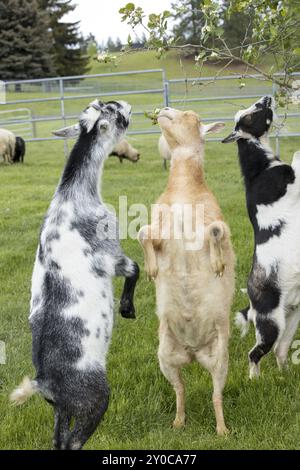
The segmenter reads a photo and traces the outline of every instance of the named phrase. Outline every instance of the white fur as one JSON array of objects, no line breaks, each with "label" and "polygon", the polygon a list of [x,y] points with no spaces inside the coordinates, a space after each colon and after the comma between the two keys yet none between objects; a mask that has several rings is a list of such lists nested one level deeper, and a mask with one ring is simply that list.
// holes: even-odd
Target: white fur
[{"label": "white fur", "polygon": [[37,392],[37,389],[35,385],[35,382],[30,380],[28,377],[24,377],[23,381],[21,383],[10,395],[10,400],[13,404],[17,405],[21,405],[27,401],[33,394]]},{"label": "white fur", "polygon": [[15,152],[16,137],[15,136],[12,132],[5,129],[0,129],[0,157],[4,157],[3,158],[6,163],[12,163]]},{"label": "white fur", "polygon": [[241,312],[237,312],[235,318],[235,323],[236,327],[240,330],[241,334],[241,337],[245,337],[249,330],[249,321],[246,321],[245,317],[244,316]]}]

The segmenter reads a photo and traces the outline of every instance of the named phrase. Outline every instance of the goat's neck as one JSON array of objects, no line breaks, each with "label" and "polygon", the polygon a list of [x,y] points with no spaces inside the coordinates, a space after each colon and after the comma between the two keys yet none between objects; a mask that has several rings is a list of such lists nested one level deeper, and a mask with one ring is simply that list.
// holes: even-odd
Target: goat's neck
[{"label": "goat's neck", "polygon": [[246,187],[249,187],[258,175],[268,168],[273,161],[277,160],[269,144],[269,140],[265,137],[262,139],[240,139],[237,141],[239,154],[239,159],[242,173],[245,181]]},{"label": "goat's neck", "polygon": [[62,193],[65,199],[73,199],[73,201],[85,199],[93,199],[97,198],[101,200],[101,179],[104,161],[107,153],[107,149],[88,134],[80,136],[72,150],[65,168],[58,188],[58,192]]},{"label": "goat's neck", "polygon": [[185,148],[181,155],[177,149],[173,154],[172,152],[171,164],[168,187],[174,187],[178,188],[183,187],[188,190],[196,186],[198,189],[204,182],[204,177],[202,164],[203,162],[203,152],[199,150],[188,153]]}]

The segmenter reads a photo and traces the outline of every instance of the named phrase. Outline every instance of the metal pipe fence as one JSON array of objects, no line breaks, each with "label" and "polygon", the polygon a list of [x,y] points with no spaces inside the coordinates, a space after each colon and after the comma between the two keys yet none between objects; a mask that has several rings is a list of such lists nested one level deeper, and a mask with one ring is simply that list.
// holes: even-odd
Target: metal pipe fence
[{"label": "metal pipe fence", "polygon": [[[264,94],[275,94],[277,88],[274,83],[263,81],[261,76],[257,75],[247,76],[247,86],[239,88],[237,82],[241,77],[234,75],[211,77],[167,79],[165,69],[150,69],[133,71],[27,80],[21,80],[5,82],[6,102],[0,105],[0,126],[9,128],[23,137],[27,141],[33,141],[62,140],[51,136],[51,129],[64,126],[78,118],[78,113],[86,104],[85,100],[94,98],[98,96],[115,99],[127,97],[133,106],[133,121],[128,134],[134,135],[155,134],[160,132],[158,128],[152,128],[144,115],[144,111],[158,107],[173,105],[185,109],[192,104],[194,110],[199,112],[205,122],[220,120],[232,124],[235,111],[248,104],[248,100],[252,100],[258,98]],[[300,113],[297,107],[292,107],[286,115],[279,114],[279,118],[286,119],[286,126],[275,135],[278,147],[280,137],[300,137],[299,123],[292,121],[299,119]],[[300,77],[300,72],[292,74],[295,78]],[[220,141],[222,137],[207,140]],[[83,102],[81,107],[78,101]],[[17,108],[24,105],[28,107]]]}]

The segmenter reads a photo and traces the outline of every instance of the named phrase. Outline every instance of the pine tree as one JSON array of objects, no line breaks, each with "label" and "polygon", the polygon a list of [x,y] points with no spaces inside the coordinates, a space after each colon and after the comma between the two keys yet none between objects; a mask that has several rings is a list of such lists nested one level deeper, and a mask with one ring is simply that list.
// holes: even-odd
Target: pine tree
[{"label": "pine tree", "polygon": [[109,36],[107,40],[106,47],[106,48],[109,52],[113,52],[116,50],[116,46],[115,43],[111,37]]},{"label": "pine tree", "polygon": [[205,0],[177,0],[171,4],[171,9],[176,11],[172,15],[175,22],[175,25],[173,29],[173,32],[179,44],[184,44],[188,43],[195,44],[199,44],[201,37],[201,30],[204,25],[204,21],[203,14],[201,8]]},{"label": "pine tree", "polygon": [[52,45],[52,36],[49,31],[47,14],[40,9],[37,0],[0,0],[0,79],[5,80],[17,80],[55,76],[55,67],[51,51]]},{"label": "pine tree", "polygon": [[71,23],[62,21],[64,16],[75,9],[77,5],[72,5],[72,0],[38,0],[42,9],[47,11],[50,19],[50,26],[54,41],[53,46],[53,52],[55,59],[55,64],[58,76],[75,75],[79,75],[84,74],[88,71],[90,58],[87,53],[87,45],[79,30],[79,26],[80,22]]},{"label": "pine tree", "polygon": [[115,48],[116,46],[116,51],[121,51],[121,50],[123,46],[121,39],[119,37],[116,39]]}]

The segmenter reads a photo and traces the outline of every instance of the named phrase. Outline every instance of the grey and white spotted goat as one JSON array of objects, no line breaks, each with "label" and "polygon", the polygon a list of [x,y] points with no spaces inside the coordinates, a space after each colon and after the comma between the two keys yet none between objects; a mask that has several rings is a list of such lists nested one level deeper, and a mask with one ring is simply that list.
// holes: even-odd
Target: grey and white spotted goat
[{"label": "grey and white spotted goat", "polygon": [[[106,375],[106,357],[112,333],[113,321],[113,299],[112,276],[122,276],[126,278],[120,305],[120,313],[127,318],[134,318],[135,312],[133,301],[134,291],[139,273],[138,265],[123,254],[117,237],[111,237],[117,224],[115,216],[108,211],[102,202],[98,187],[104,161],[114,145],[124,134],[129,124],[131,109],[126,102],[113,102],[103,103],[96,100],[82,113],[79,123],[54,134],[66,137],[80,135],[71,153],[43,224],[33,273],[30,321],[33,341],[33,361],[36,371],[36,379],[25,378],[21,384],[11,395],[11,400],[17,404],[21,404],[36,391],[54,406],[55,416],[54,447],[58,449],[80,449],[95,430],[107,408],[109,399],[109,390]],[[71,429],[71,419],[75,423]]]},{"label": "grey and white spotted goat", "polygon": [[248,214],[253,227],[255,243],[252,268],[248,281],[248,293],[251,305],[237,314],[237,322],[246,333],[249,320],[254,323],[256,331],[256,344],[249,354],[251,378],[259,375],[259,363],[262,357],[273,349],[280,369],[286,363],[288,352],[300,319],[300,156],[300,152],[295,153],[291,167],[275,156],[268,142],[268,135],[274,116],[274,98],[265,96],[249,108],[238,112],[235,117],[235,129],[223,142],[237,141],[240,164],[245,184]]}]

